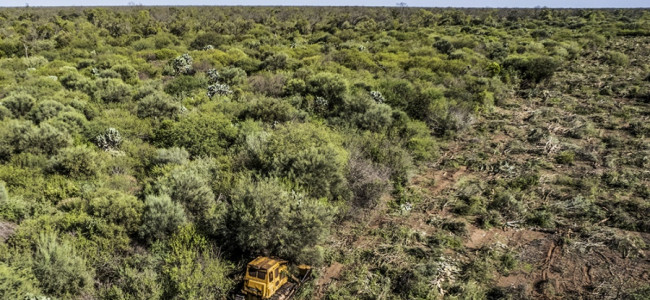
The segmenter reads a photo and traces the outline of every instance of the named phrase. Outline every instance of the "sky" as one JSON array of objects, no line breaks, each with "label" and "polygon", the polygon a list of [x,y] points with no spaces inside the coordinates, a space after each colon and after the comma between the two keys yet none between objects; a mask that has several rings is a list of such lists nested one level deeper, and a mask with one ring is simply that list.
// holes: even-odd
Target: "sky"
[{"label": "sky", "polygon": [[396,2],[403,2],[412,7],[494,7],[545,7],[595,8],[616,7],[623,8],[650,7],[650,0],[491,0],[374,0],[255,0],[131,0],[0,0],[0,6],[42,6],[107,6],[128,5],[132,3],[146,5],[313,5],[352,6],[396,6]]}]

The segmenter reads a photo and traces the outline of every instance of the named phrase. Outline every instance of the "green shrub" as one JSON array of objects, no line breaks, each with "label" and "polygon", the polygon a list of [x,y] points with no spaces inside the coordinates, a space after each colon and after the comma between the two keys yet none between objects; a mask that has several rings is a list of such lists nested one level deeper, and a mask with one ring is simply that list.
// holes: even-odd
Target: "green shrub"
[{"label": "green shrub", "polygon": [[38,124],[46,120],[57,116],[61,112],[65,109],[64,105],[57,101],[51,100],[45,100],[37,104],[30,110],[29,115],[30,119],[35,123]]},{"label": "green shrub", "polygon": [[213,248],[209,246],[205,238],[198,234],[192,226],[183,226],[168,242],[168,251],[163,255],[162,274],[164,292],[161,298],[168,299],[224,299],[234,287],[234,282],[228,276],[235,269],[233,265],[221,259]]},{"label": "green shrub", "polygon": [[424,121],[429,121],[434,119],[442,114],[444,110],[448,110],[447,99],[445,99],[443,91],[435,88],[429,88],[413,95],[413,97],[408,99],[405,110],[412,118]]},{"label": "green shrub", "polygon": [[330,73],[319,73],[309,78],[307,82],[307,92],[313,95],[322,97],[328,101],[330,110],[336,107],[340,107],[343,103],[343,99],[348,89],[346,81],[339,75]]},{"label": "green shrub", "polygon": [[148,241],[164,240],[171,236],[179,227],[187,222],[184,208],[180,203],[172,202],[171,198],[166,193],[158,196],[152,195],[145,196],[144,211],[142,215],[142,224],[139,231],[140,237]]},{"label": "green shrub", "polygon": [[508,186],[513,189],[525,190],[535,186],[539,183],[539,175],[535,173],[531,173],[529,174],[523,174],[512,180],[508,183]]},{"label": "green shrub", "polygon": [[247,119],[249,118],[269,123],[279,122],[282,123],[289,121],[297,117],[298,113],[297,109],[295,108],[287,101],[275,98],[259,97],[261,98],[256,98],[248,102],[246,107],[240,112],[239,117],[241,119]]},{"label": "green shrub", "polygon": [[413,157],[417,161],[428,161],[437,156],[437,146],[435,141],[431,135],[430,130],[424,122],[416,121],[408,121],[405,134],[406,141],[405,145]]},{"label": "green shrub", "polygon": [[138,79],[138,72],[136,69],[129,65],[116,65],[111,68],[111,70],[117,73],[122,80],[123,81],[130,84],[134,84],[137,83]]},{"label": "green shrub", "polygon": [[500,212],[502,216],[509,220],[519,218],[525,211],[525,205],[508,192],[504,191],[499,191],[493,196],[493,200],[488,204],[488,208],[492,210],[496,210]]},{"label": "green shrub", "polygon": [[174,147],[167,149],[159,149],[156,151],[156,155],[154,159],[154,163],[159,165],[170,164],[174,164],[183,165],[187,163],[189,159],[189,153],[183,148]]},{"label": "green shrub", "polygon": [[615,51],[607,51],[604,58],[606,63],[613,66],[625,66],[629,65],[629,57],[623,53]]},{"label": "green shrub", "polygon": [[89,95],[93,93],[96,88],[95,83],[88,78],[78,73],[74,72],[70,72],[61,76],[59,79],[62,85],[66,88],[70,90],[75,90],[83,92]]},{"label": "green shrub", "polygon": [[287,61],[289,60],[289,56],[285,53],[277,53],[267,57],[262,63],[261,68],[272,71],[285,69],[287,66]]},{"label": "green shrub", "polygon": [[441,53],[449,55],[454,49],[454,48],[453,44],[449,41],[445,39],[440,39],[434,43],[433,46],[435,48]]},{"label": "green shrub", "polygon": [[68,175],[74,177],[92,177],[98,174],[101,162],[99,160],[99,155],[91,149],[85,146],[78,146],[74,147],[70,147],[60,150],[58,154],[51,158],[49,164],[49,169],[53,172],[64,175]]},{"label": "green shrub", "polygon": [[183,75],[184,76],[178,76],[165,85],[164,90],[167,94],[175,96],[182,96],[190,93],[195,90],[199,89],[203,89],[207,86],[208,82],[206,78]]},{"label": "green shrub", "polygon": [[131,100],[132,94],[131,87],[123,82],[119,79],[101,79],[97,81],[98,92],[97,90],[97,98],[98,98],[105,102],[127,102]]},{"label": "green shrub", "polygon": [[573,151],[567,150],[568,151],[563,151],[558,154],[555,159],[557,163],[561,164],[572,165],[575,159],[575,154]]},{"label": "green shrub", "polygon": [[342,122],[351,123],[362,129],[378,132],[383,132],[389,127],[390,127],[393,120],[392,115],[393,111],[389,105],[375,102],[371,97],[365,96],[359,97],[351,97],[346,100],[346,106],[342,111]]},{"label": "green shrub", "polygon": [[88,120],[84,115],[76,111],[64,111],[53,118],[48,120],[47,123],[58,129],[59,131],[64,132],[84,134],[87,129]]},{"label": "green shrub", "polygon": [[388,104],[395,109],[406,111],[411,101],[417,97],[417,92],[412,83],[407,80],[392,79],[390,80],[386,80],[380,83],[379,88],[383,96]]},{"label": "green shrub", "polygon": [[20,222],[28,215],[30,207],[27,202],[22,199],[18,197],[10,197],[6,189],[5,183],[2,181],[0,181],[0,218],[1,218],[7,221],[16,222]]},{"label": "green shrub", "polygon": [[29,147],[29,140],[27,136],[32,134],[35,130],[31,122],[27,121],[10,120],[8,121],[2,122],[2,126],[0,126],[0,159],[8,161],[13,154],[22,152],[24,150]]},{"label": "green shrub", "polygon": [[193,49],[199,50],[203,49],[208,46],[218,47],[223,44],[226,40],[223,35],[219,34],[215,32],[209,32],[205,33],[201,33],[190,43],[190,47]]},{"label": "green shrub", "polygon": [[31,110],[34,105],[36,101],[30,94],[21,92],[17,93],[12,93],[1,101],[0,104],[8,109],[12,112],[14,116],[25,116]]},{"label": "green shrub", "polygon": [[[0,261],[0,298],[5,299],[29,299],[28,296],[33,296],[40,295],[41,293],[38,282],[32,270],[28,268],[12,266]],[[24,259],[26,258],[18,257],[20,259]]]},{"label": "green shrub", "polygon": [[97,294],[99,299],[161,299],[163,292],[163,285],[160,274],[156,271],[157,262],[154,258],[145,254],[137,254],[127,258],[128,265],[118,265],[119,269],[115,270],[115,278],[110,285],[104,285],[102,290],[99,290]]},{"label": "green shrub", "polygon": [[228,67],[222,69],[220,73],[220,77],[222,82],[226,84],[231,86],[235,86],[240,85],[246,82],[247,75],[246,71],[240,68],[236,67]]},{"label": "green shrub", "polygon": [[56,235],[51,233],[41,233],[38,239],[33,264],[33,272],[40,282],[40,286],[46,294],[64,298],[76,298],[82,295],[82,293],[92,291],[94,282],[92,270],[88,267],[84,258],[79,255],[73,245],[68,241],[58,239]]},{"label": "green shrub", "polygon": [[538,226],[544,228],[551,228],[555,227],[555,217],[552,213],[545,209],[538,209],[529,214],[527,218],[527,222],[532,225]]},{"label": "green shrub", "polygon": [[143,203],[133,196],[116,191],[108,190],[100,190],[96,192],[97,196],[89,200],[89,214],[107,221],[107,222],[117,224],[125,228],[127,232],[134,233],[140,225],[140,221],[143,209]]},{"label": "green shrub", "polygon": [[512,68],[520,73],[522,78],[523,79],[530,83],[537,84],[547,79],[551,78],[560,65],[559,61],[551,57],[545,56],[537,56],[535,57],[521,57],[509,58],[504,62],[504,66]]},{"label": "green shrub", "polygon": [[289,96],[292,95],[299,95],[304,94],[307,89],[307,86],[304,80],[296,78],[293,78],[288,80],[283,88],[284,94]]},{"label": "green shrub", "polygon": [[111,69],[106,69],[108,70],[103,70],[97,74],[97,77],[102,78],[106,78],[121,79],[121,78],[120,74],[115,71]]},{"label": "green shrub", "polygon": [[12,112],[11,110],[0,103],[0,121],[11,119],[14,117]]},{"label": "green shrub", "polygon": [[237,135],[237,130],[226,117],[220,114],[205,114],[194,113],[186,115],[177,122],[165,120],[155,134],[155,139],[160,146],[169,147],[184,147],[192,156],[217,156],[223,154],[226,148],[231,145]]},{"label": "green shrub", "polygon": [[72,139],[68,133],[64,131],[62,131],[47,123],[41,123],[38,129],[28,133],[26,137],[28,143],[25,150],[31,153],[40,154],[44,154],[49,156],[57,153],[61,149],[71,145]]},{"label": "green shrub", "polygon": [[326,202],[309,198],[294,192],[289,192],[275,179],[260,179],[240,178],[231,192],[231,207],[226,216],[227,234],[241,251],[245,253],[275,255],[292,259],[296,258],[305,250],[314,247],[319,244],[328,233],[334,211]]},{"label": "green shrub", "polygon": [[269,139],[263,155],[264,169],[272,176],[285,177],[305,189],[310,196],[319,198],[324,197],[332,200],[349,198],[349,192],[346,186],[344,172],[348,157],[347,151],[342,147],[340,136],[326,129],[307,123],[287,123],[287,125],[279,126]]},{"label": "green shrub", "polygon": [[162,185],[162,191],[166,193],[176,202],[180,203],[196,218],[201,218],[213,208],[216,204],[216,199],[210,184],[210,177],[216,166],[209,160],[201,160],[189,165],[175,168],[168,177],[163,180]]},{"label": "green shrub", "polygon": [[148,117],[157,118],[173,118],[182,112],[183,108],[181,104],[175,101],[168,95],[160,92],[156,92],[149,95],[140,100],[137,105],[137,113],[139,117],[144,118]]}]

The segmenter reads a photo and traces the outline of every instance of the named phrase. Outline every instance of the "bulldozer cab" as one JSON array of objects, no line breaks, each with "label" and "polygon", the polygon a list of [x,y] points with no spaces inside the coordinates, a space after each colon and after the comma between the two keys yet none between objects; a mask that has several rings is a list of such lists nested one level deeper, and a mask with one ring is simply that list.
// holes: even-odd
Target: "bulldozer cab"
[{"label": "bulldozer cab", "polygon": [[287,266],[287,261],[266,257],[258,257],[247,265],[242,292],[246,300],[253,299],[269,299],[288,281]]}]

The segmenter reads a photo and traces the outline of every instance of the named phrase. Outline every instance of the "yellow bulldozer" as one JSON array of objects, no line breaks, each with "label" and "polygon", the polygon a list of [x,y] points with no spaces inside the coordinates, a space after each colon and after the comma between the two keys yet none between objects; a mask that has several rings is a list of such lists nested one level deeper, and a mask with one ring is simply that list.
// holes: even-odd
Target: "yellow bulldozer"
[{"label": "yellow bulldozer", "polygon": [[269,299],[274,300],[286,300],[291,298],[302,284],[306,282],[311,276],[311,267],[304,265],[298,265],[298,278],[290,274],[288,271],[287,261],[275,258],[261,256],[248,263],[241,294],[236,296],[237,300]]}]

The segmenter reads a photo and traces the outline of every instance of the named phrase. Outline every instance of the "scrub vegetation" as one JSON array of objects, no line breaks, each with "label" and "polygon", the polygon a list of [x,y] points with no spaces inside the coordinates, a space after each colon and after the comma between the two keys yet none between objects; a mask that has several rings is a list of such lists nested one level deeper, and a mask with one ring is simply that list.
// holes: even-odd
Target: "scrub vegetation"
[{"label": "scrub vegetation", "polygon": [[298,292],[298,299],[560,299],[646,299],[650,296],[650,47],[650,10],[459,9],[293,7],[126,7],[118,8],[0,8],[0,299],[231,299],[239,290],[245,264],[260,254],[314,266],[315,278]]}]

